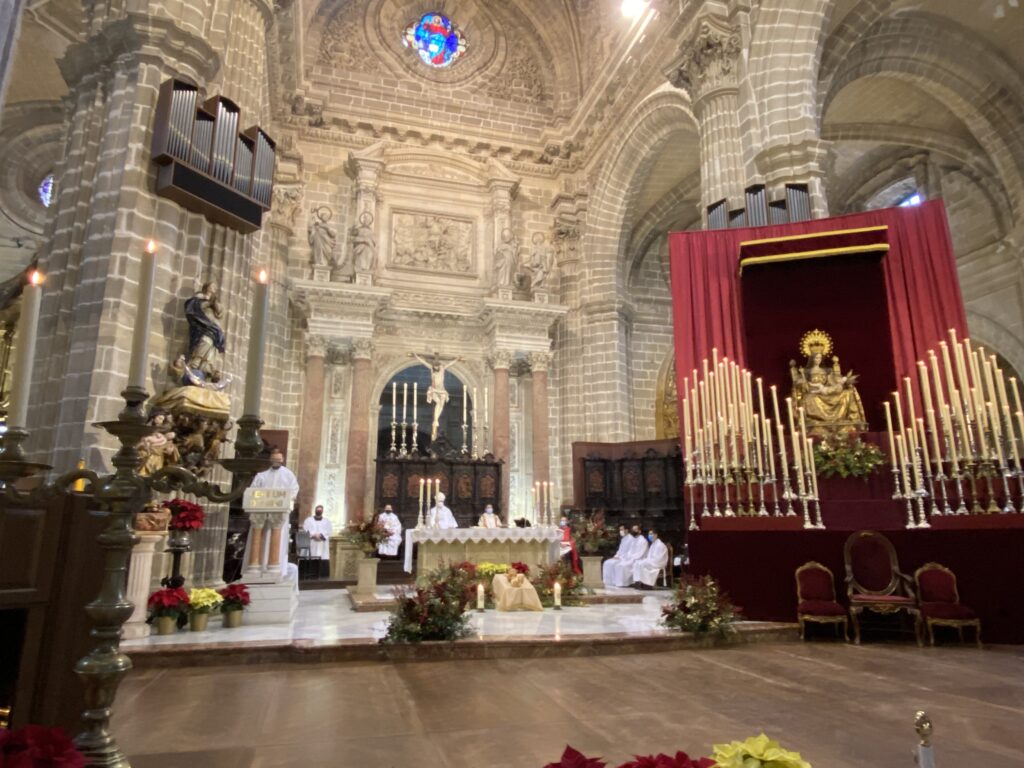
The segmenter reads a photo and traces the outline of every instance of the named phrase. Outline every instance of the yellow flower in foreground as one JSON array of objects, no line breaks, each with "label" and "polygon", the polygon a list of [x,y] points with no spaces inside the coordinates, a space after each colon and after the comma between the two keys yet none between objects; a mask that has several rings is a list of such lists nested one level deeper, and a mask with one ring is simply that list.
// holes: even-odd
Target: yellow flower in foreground
[{"label": "yellow flower in foreground", "polygon": [[203,613],[211,612],[215,608],[219,607],[223,600],[221,596],[216,590],[208,588],[195,588],[189,591],[190,604],[189,607],[192,612]]},{"label": "yellow flower in foreground", "polygon": [[712,758],[718,768],[812,768],[810,764],[802,759],[800,754],[783,749],[778,742],[771,739],[763,733],[758,736],[751,737],[742,742],[714,745]]}]

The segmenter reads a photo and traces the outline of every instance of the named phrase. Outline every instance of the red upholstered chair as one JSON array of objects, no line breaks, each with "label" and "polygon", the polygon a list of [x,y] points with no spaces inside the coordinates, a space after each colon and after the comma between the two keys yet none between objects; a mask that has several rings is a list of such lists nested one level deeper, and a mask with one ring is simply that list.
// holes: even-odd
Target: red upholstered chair
[{"label": "red upholstered chair", "polygon": [[976,644],[981,648],[981,631],[980,620],[970,608],[960,603],[955,573],[939,563],[930,562],[917,569],[914,576],[919,598],[918,631],[921,635],[920,623],[924,622],[927,628],[930,644],[935,646],[933,626],[947,626],[957,628],[961,643],[964,641],[963,628],[969,626],[974,628]]},{"label": "red upholstered chair", "polygon": [[[866,610],[882,614],[905,612],[914,620],[915,631],[918,626],[919,616],[913,584],[909,576],[900,572],[896,552],[890,541],[882,534],[872,531],[859,531],[849,536],[844,547],[847,592],[856,643],[860,644],[860,614]],[[921,637],[919,633],[916,640],[921,644]]]},{"label": "red upholstered chair", "polygon": [[815,561],[811,561],[798,568],[795,573],[798,605],[797,612],[801,639],[805,639],[805,622],[842,625],[844,637],[849,642],[847,610],[836,601],[834,578],[830,569]]}]

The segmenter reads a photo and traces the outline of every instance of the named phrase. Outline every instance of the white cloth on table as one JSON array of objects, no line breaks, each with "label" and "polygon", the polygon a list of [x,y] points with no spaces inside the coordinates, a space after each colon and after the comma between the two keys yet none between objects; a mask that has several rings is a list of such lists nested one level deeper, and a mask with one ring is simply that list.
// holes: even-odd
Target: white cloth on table
[{"label": "white cloth on table", "polygon": [[458,528],[458,524],[451,510],[445,505],[441,504],[440,506],[436,505],[429,510],[426,523],[428,528],[449,529]]},{"label": "white cloth on table", "polygon": [[[254,478],[250,487],[254,488],[277,489],[284,489],[290,491],[290,499],[293,505],[299,490],[297,478],[291,470],[282,465],[276,468],[272,467],[257,474]],[[280,559],[282,576],[288,573],[288,551],[290,539],[290,526],[287,521],[282,528]],[[269,535],[264,540],[264,546],[269,548]]]},{"label": "white cloth on table", "polygon": [[655,539],[650,545],[645,557],[635,562],[633,568],[633,581],[643,583],[649,586],[654,586],[661,570],[667,566],[668,560],[668,547],[659,539]]},{"label": "white cloth on table", "polygon": [[485,512],[480,517],[478,521],[478,527],[485,528],[494,529],[502,527],[500,518],[494,512]]},{"label": "white cloth on table", "polygon": [[602,570],[603,581],[606,586],[627,587],[634,583],[633,572],[633,564],[646,555],[648,542],[643,536],[628,535],[625,542],[620,544],[619,555],[604,562]]},{"label": "white cloth on table", "polygon": [[385,511],[380,513],[377,519],[380,524],[389,534],[387,538],[378,544],[378,553],[382,555],[394,557],[397,556],[399,547],[401,543],[402,527],[401,521],[395,513]]},{"label": "white cloth on table", "polygon": [[562,534],[560,529],[548,526],[534,526],[523,528],[516,527],[493,529],[472,527],[451,529],[411,528],[405,530],[404,570],[410,574],[413,570],[413,550],[415,545],[426,542],[436,543],[443,542],[449,543],[458,542],[543,542],[547,548],[548,562],[554,562],[558,556],[559,544]]},{"label": "white cloth on table", "polygon": [[[329,541],[333,533],[333,526],[330,520],[323,516],[319,521],[314,517],[308,517],[303,523],[303,529],[310,534],[310,557],[314,559],[330,560],[330,545]],[[322,537],[320,541],[317,536]]]}]

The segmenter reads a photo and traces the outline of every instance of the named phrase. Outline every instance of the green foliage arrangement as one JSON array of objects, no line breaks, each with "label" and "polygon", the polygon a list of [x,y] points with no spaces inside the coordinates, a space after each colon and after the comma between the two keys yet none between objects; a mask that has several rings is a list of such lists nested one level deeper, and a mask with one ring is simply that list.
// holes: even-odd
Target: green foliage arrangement
[{"label": "green foliage arrangement", "polygon": [[740,617],[740,613],[714,579],[709,576],[698,577],[686,576],[680,582],[677,588],[674,602],[663,607],[662,623],[668,627],[699,635],[707,634],[725,637],[735,632],[734,624]]},{"label": "green foliage arrangement", "polygon": [[412,595],[396,594],[397,604],[389,620],[386,634],[381,640],[381,644],[415,643],[425,641],[452,641],[465,637],[470,633],[468,609],[475,598],[476,581],[475,573],[456,564],[448,564],[425,575]]},{"label": "green foliage arrangement", "polygon": [[850,433],[842,436],[830,437],[815,444],[814,449],[816,468],[819,476],[825,478],[837,476],[844,478],[848,477],[867,478],[884,462],[884,457],[880,449],[875,445],[863,442],[857,434]]}]

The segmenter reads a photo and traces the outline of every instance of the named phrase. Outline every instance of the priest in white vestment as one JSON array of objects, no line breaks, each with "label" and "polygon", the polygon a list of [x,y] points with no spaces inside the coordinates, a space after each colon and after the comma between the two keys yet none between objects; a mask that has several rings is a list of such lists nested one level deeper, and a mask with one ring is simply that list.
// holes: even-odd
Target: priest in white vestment
[{"label": "priest in white vestment", "polygon": [[330,560],[330,547],[329,540],[333,533],[333,527],[331,521],[323,516],[324,510],[323,505],[317,505],[313,516],[307,518],[303,523],[303,529],[310,534],[310,557],[313,559]]},{"label": "priest in white vestment", "polygon": [[633,564],[646,555],[648,543],[641,533],[640,526],[633,526],[630,535],[625,538],[625,544],[620,547],[620,554],[605,563],[603,569],[603,579],[606,586],[629,587],[634,583],[633,572]]},{"label": "priest in white vestment", "polygon": [[388,534],[388,538],[385,539],[378,544],[378,554],[392,558],[397,556],[402,537],[402,525],[400,520],[393,510],[392,506],[389,503],[378,516],[377,521],[385,530]]},{"label": "priest in white vestment", "polygon": [[[299,486],[296,476],[291,470],[284,466],[284,454],[279,448],[273,448],[270,453],[271,467],[255,476],[250,487],[254,488],[277,489],[284,489],[289,491],[290,499],[292,506],[299,491]],[[297,566],[288,562],[288,548],[291,537],[290,526],[287,519],[282,529],[280,560],[282,575],[286,575],[293,570],[297,578]],[[264,536],[264,547],[269,546],[270,536]]]},{"label": "priest in white vestment", "polygon": [[485,508],[484,512],[479,518],[477,526],[481,528],[495,529],[503,527],[501,520],[494,512],[492,505],[488,504]]},{"label": "priest in white vestment", "polygon": [[651,530],[648,535],[649,546],[646,555],[641,559],[635,562],[633,568],[633,581],[648,587],[655,586],[659,573],[668,565],[668,549],[664,542],[660,539],[656,531]]},{"label": "priest in white vestment", "polygon": [[458,528],[458,524],[451,510],[444,503],[446,498],[445,494],[438,492],[435,498],[435,505],[429,510],[427,518],[427,527],[438,529],[451,529]]},{"label": "priest in white vestment", "polygon": [[620,538],[620,542],[616,554],[611,558],[605,560],[602,567],[603,573],[603,581],[606,585],[610,583],[610,569],[617,565],[617,561],[620,561],[632,544],[632,540],[629,534],[628,528],[624,525],[620,524],[618,530]]}]

